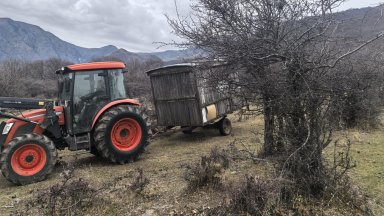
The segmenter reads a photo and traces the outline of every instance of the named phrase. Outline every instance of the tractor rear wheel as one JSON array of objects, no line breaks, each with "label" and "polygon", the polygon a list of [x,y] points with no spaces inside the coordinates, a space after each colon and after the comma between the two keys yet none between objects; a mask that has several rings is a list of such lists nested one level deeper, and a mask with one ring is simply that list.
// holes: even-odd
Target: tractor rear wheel
[{"label": "tractor rear wheel", "polygon": [[47,137],[43,135],[33,134],[27,134],[20,137],[16,137],[7,144],[1,155],[0,163],[3,176],[8,180],[18,185],[23,185],[41,181],[45,179],[47,175],[51,173],[57,161],[57,151],[53,142]]},{"label": "tractor rear wheel", "polygon": [[138,158],[139,155],[144,151],[146,146],[147,146],[150,132],[150,125],[148,122],[148,116],[142,113],[137,107],[126,105],[123,105],[114,107],[104,113],[96,125],[94,133],[95,146],[102,157],[106,158],[115,163],[125,164]]}]

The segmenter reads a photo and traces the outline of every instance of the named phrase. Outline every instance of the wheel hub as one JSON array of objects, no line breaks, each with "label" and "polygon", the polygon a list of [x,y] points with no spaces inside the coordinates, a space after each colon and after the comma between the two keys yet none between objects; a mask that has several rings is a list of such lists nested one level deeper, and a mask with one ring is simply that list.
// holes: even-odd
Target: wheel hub
[{"label": "wheel hub", "polygon": [[130,151],[132,150],[140,143],[142,135],[142,130],[140,125],[135,119],[129,118],[124,118],[114,124],[111,131],[111,141],[114,147],[121,151]]},{"label": "wheel hub", "polygon": [[25,159],[25,160],[27,163],[31,163],[34,159],[34,156],[32,155],[28,155]]},{"label": "wheel hub", "polygon": [[127,129],[123,129],[122,131],[121,129],[120,135],[123,139],[124,138],[128,135],[129,131]]},{"label": "wheel hub", "polygon": [[47,156],[45,151],[44,148],[39,145],[35,144],[25,144],[16,149],[16,151],[12,154],[11,161],[11,166],[15,173],[22,176],[31,176],[36,174],[41,171],[44,167],[47,161]]}]

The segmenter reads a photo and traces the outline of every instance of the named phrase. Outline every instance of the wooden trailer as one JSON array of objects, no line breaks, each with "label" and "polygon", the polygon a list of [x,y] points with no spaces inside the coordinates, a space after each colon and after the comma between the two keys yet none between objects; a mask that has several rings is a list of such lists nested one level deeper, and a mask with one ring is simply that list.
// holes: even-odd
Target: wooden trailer
[{"label": "wooden trailer", "polygon": [[242,107],[234,99],[229,92],[224,92],[222,86],[212,86],[204,76],[211,69],[202,69],[196,65],[192,64],[183,64],[167,66],[146,72],[150,78],[153,96],[157,117],[157,122],[158,126],[163,126],[170,127],[181,126],[184,133],[190,133],[194,128],[198,127],[213,126],[217,127],[222,135],[229,135],[232,129],[231,122],[226,116]]}]

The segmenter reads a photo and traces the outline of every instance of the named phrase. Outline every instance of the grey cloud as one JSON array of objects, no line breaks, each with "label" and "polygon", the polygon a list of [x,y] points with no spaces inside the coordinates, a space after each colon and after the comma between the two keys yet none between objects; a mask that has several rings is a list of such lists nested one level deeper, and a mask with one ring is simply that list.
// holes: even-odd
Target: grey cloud
[{"label": "grey cloud", "polygon": [[[152,42],[169,42],[173,40],[179,41],[181,40],[171,33],[172,31],[168,24],[164,14],[175,16],[175,9],[174,0],[54,0],[0,0],[0,17],[5,17],[37,25],[48,31],[56,35],[62,39],[80,46],[91,47],[99,47],[107,45],[114,45],[132,51],[155,51],[157,45]],[[349,0],[343,7],[343,9],[366,6],[379,2],[378,0],[365,0],[366,4],[361,6],[361,0]],[[189,5],[195,0],[176,0],[180,14],[186,16],[189,12]]]},{"label": "grey cloud", "polygon": [[[20,1],[8,0],[2,0],[0,3],[0,17],[8,17],[16,20],[38,25],[44,29],[53,33],[62,39],[80,46],[91,47],[98,47],[111,44],[134,51],[154,51],[157,46],[152,42],[178,40],[177,37],[171,34],[171,29],[168,25],[164,13],[175,14],[174,0],[164,0],[160,1],[150,0],[145,1],[125,0],[61,0],[57,1],[45,0],[24,0]],[[178,0],[177,3],[179,7],[180,11],[187,12],[189,7],[190,2],[185,0]]]}]

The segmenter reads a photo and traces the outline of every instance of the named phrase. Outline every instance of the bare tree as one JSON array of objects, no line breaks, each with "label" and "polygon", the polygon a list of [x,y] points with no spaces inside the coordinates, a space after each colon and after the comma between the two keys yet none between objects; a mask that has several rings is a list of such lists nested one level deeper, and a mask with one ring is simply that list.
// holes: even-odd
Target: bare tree
[{"label": "bare tree", "polygon": [[42,60],[31,62],[13,59],[14,60],[5,60],[0,65],[0,96],[21,97],[34,97],[53,98],[56,96],[57,78],[55,72],[58,68],[72,64],[72,63],[58,59],[54,59]]},{"label": "bare tree", "polygon": [[26,62],[24,61],[9,59],[11,60],[5,60],[0,66],[0,96],[22,96],[23,92],[23,88],[19,88],[21,87],[19,84],[24,74],[21,72]]},{"label": "bare tree", "polygon": [[347,90],[342,87],[334,84],[345,79],[336,68],[341,61],[382,37],[384,33],[378,33],[363,41],[352,38],[341,37],[340,32],[343,20],[336,20],[332,12],[334,8],[341,4],[344,0],[198,0],[192,6],[193,12],[190,17],[183,17],[179,16],[175,19],[168,18],[169,22],[176,34],[185,39],[186,43],[176,44],[183,47],[193,46],[204,50],[208,53],[211,60],[220,60],[228,66],[228,70],[211,78],[227,79],[234,70],[241,71],[240,79],[227,81],[241,88],[252,101],[260,102],[264,116],[264,154],[269,155],[278,153],[283,154],[282,175],[294,177],[300,185],[305,186],[305,190],[314,194],[324,189],[325,185],[321,177],[324,173],[322,157],[322,149],[331,142],[332,129],[330,120],[332,120],[331,111],[336,109],[339,104],[339,97]]}]

